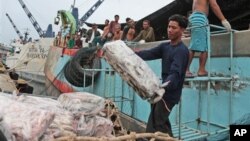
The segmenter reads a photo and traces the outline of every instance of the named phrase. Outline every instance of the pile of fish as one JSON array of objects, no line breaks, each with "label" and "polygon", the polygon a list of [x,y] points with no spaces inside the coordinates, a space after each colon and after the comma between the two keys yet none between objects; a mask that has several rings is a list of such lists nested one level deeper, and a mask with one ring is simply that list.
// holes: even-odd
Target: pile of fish
[{"label": "pile of fish", "polygon": [[151,103],[155,103],[159,101],[162,97],[165,91],[162,87],[161,89],[161,84],[159,79],[148,65],[140,57],[135,54],[133,50],[128,47],[127,46],[123,41],[118,40],[113,42],[107,43],[104,45],[103,52],[103,56],[106,61],[110,64],[115,71],[119,73],[123,80],[127,82],[139,95],[142,99],[147,99]]},{"label": "pile of fish", "polygon": [[113,125],[112,121],[100,115],[104,109],[105,105],[105,100],[98,96],[88,93],[84,92],[78,93],[67,93],[63,94],[56,100],[49,98],[44,98],[31,96],[27,96],[23,95],[19,96],[0,93],[0,130],[4,135],[8,141],[50,141],[61,137],[68,136],[83,136],[108,137],[112,137]]}]

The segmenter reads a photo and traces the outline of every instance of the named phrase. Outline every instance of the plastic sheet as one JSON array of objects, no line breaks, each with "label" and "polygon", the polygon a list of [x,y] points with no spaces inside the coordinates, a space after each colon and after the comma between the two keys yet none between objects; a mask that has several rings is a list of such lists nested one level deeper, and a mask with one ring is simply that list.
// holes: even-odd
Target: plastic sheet
[{"label": "plastic sheet", "polygon": [[77,130],[73,128],[74,119],[73,114],[63,108],[63,106],[56,100],[50,98],[46,98],[30,96],[24,96],[22,95],[15,99],[18,101],[28,105],[32,105],[37,108],[49,111],[54,113],[55,114],[55,118],[46,131],[43,138],[45,139],[43,140],[51,140],[62,136],[69,135],[67,134],[75,135],[76,131]]},{"label": "plastic sheet", "polygon": [[5,123],[4,117],[2,113],[0,113],[0,140],[3,141],[15,141],[15,137],[11,134],[9,126]]},{"label": "plastic sheet", "polygon": [[[51,141],[61,137],[82,135],[93,136],[103,136],[110,137],[113,129],[113,123],[108,119],[101,117],[97,116],[98,113],[104,109],[104,99],[89,93],[72,93],[64,94],[58,99],[59,101],[53,99],[47,98],[38,97],[21,95],[22,96],[16,96],[16,94],[11,95],[0,93],[0,110],[5,120],[4,123],[0,121],[0,127],[4,125],[4,128],[6,132],[8,137],[8,141],[37,141],[35,140],[44,141]],[[9,126],[9,130],[7,129]]]},{"label": "plastic sheet", "polygon": [[94,115],[95,115],[104,109],[104,104],[105,100],[101,97],[85,92],[76,92],[74,93],[69,93],[61,94],[58,99],[58,100],[62,105],[63,107],[74,114]]},{"label": "plastic sheet", "polygon": [[24,104],[12,99],[9,97],[1,94],[0,97],[0,110],[4,116],[4,120],[7,125],[8,125],[10,129],[10,133],[16,137],[14,138],[18,141],[35,141],[39,139],[52,122],[54,118],[55,114],[51,112],[44,110],[39,109],[35,107]]}]

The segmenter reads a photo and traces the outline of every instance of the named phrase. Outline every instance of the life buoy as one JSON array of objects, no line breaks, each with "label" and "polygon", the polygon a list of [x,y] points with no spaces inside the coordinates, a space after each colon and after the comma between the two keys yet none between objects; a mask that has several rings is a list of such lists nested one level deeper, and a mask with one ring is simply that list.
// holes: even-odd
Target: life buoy
[{"label": "life buoy", "polygon": [[99,59],[96,55],[97,48],[96,47],[92,47],[90,48],[81,48],[81,49],[77,51],[76,55],[72,58],[72,60],[67,63],[64,70],[65,77],[68,81],[70,83],[75,86],[80,87],[86,87],[92,84],[92,79],[96,80],[98,77],[99,71],[84,71],[83,68],[88,69],[99,69],[101,68],[101,64],[100,57]]}]

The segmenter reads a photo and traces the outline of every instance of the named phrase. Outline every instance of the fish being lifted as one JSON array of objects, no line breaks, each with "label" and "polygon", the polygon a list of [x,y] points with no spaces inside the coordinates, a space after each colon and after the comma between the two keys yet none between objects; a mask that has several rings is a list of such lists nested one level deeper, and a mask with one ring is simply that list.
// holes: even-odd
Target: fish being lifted
[{"label": "fish being lifted", "polygon": [[123,80],[127,82],[138,94],[142,99],[146,99],[151,103],[155,103],[159,101],[162,97],[165,91],[163,87],[163,85],[161,85],[160,80],[148,65],[140,57],[135,54],[133,50],[128,47],[127,46],[123,41],[117,41],[108,43],[107,42],[104,46],[103,51],[103,56],[106,61],[112,66],[115,71],[119,73]]}]

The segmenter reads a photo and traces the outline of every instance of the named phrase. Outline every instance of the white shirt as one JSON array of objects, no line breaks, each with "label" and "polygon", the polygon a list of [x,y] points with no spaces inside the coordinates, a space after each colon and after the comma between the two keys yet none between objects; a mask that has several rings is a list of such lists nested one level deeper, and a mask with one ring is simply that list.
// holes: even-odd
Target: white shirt
[{"label": "white shirt", "polygon": [[95,32],[93,30],[91,37],[89,41],[89,43],[93,43],[92,42],[95,36]]}]

